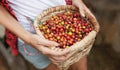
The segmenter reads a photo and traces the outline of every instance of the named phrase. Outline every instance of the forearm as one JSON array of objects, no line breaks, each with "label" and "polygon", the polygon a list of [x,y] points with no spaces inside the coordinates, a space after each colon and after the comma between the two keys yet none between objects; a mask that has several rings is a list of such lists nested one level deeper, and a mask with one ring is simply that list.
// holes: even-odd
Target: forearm
[{"label": "forearm", "polygon": [[17,21],[17,20],[12,17],[0,4],[0,24],[1,24],[6,28],[8,29],[16,35],[26,42],[29,43],[28,40],[29,42],[29,38],[31,34],[22,27]]}]

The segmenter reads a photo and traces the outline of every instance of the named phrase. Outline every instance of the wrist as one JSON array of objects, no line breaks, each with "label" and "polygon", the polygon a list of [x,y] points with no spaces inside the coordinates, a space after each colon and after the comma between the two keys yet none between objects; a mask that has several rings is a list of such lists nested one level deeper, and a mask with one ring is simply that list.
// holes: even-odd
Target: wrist
[{"label": "wrist", "polygon": [[27,31],[23,36],[22,34],[23,37],[22,38],[25,43],[30,44],[31,44],[32,36],[32,34],[31,33]]}]

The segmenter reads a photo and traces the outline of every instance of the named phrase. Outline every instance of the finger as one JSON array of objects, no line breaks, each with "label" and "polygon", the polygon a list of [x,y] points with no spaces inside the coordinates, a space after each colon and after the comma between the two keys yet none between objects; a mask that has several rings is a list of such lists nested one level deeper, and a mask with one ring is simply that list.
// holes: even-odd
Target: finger
[{"label": "finger", "polygon": [[58,63],[63,62],[67,60],[76,53],[74,52],[70,52],[72,53],[69,53],[63,56],[59,57],[52,57],[50,58]]},{"label": "finger", "polygon": [[95,17],[92,13],[87,7],[88,6],[83,5],[84,7],[84,13],[85,15],[90,17],[95,18]]},{"label": "finger", "polygon": [[57,46],[58,46],[58,42],[57,44],[56,42],[45,39],[41,38],[43,39],[39,39],[38,44],[50,47]]},{"label": "finger", "polygon": [[53,50],[57,52],[62,52],[62,49],[55,47]]},{"label": "finger", "polygon": [[73,55],[74,55],[75,52],[72,52],[67,55],[65,55],[66,57],[66,59],[68,59]]},{"label": "finger", "polygon": [[60,63],[60,62],[55,60],[51,58],[49,58],[53,64],[57,64],[56,65]]},{"label": "finger", "polygon": [[[70,50],[66,49],[63,49],[62,52],[60,48],[59,51],[56,51],[52,50],[51,52],[51,49],[46,47],[42,47],[42,51],[44,51],[42,53],[47,56],[53,59],[55,63],[56,62],[61,62],[65,61],[68,57],[64,56],[70,53],[68,51]],[[57,49],[58,49],[58,48],[57,47]]]},{"label": "finger", "polygon": [[[60,62],[64,61],[70,57],[70,56],[74,54],[69,52],[65,54],[60,56],[52,56],[51,58],[57,61],[61,61]],[[61,51],[63,49],[60,49],[56,51]],[[66,50],[68,50],[67,48]]]},{"label": "finger", "polygon": [[53,56],[59,57],[65,55],[69,53],[71,51],[68,49],[64,49],[62,50],[58,48],[59,51],[54,51],[50,53],[54,55]]},{"label": "finger", "polygon": [[58,63],[63,62],[67,59],[66,56],[56,57],[52,56],[54,57],[50,57],[51,59]]},{"label": "finger", "polygon": [[51,49],[47,47],[42,46],[44,47],[40,47],[41,52],[45,55],[49,57],[53,56],[56,57],[61,57],[69,53],[71,51],[68,49],[64,49],[62,50],[58,48],[56,48],[60,50],[58,51],[53,50],[55,49]]},{"label": "finger", "polygon": [[60,51],[55,50],[55,47],[52,47],[52,49],[47,47],[41,46],[40,49],[42,53],[48,56],[60,56],[64,55],[69,52],[68,50]]},{"label": "finger", "polygon": [[80,15],[83,17],[85,17],[85,13],[84,6],[80,6],[79,9]]},{"label": "finger", "polygon": [[91,17],[95,19],[95,17],[89,9],[87,9],[85,10],[86,16],[87,14],[90,18]]}]

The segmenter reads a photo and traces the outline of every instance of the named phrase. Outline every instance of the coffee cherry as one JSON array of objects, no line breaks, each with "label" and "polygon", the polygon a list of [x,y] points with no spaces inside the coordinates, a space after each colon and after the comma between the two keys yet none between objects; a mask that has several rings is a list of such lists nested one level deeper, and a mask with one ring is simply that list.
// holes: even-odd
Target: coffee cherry
[{"label": "coffee cherry", "polygon": [[60,36],[57,36],[57,40],[61,39],[60,38]]},{"label": "coffee cherry", "polygon": [[61,24],[64,25],[64,21],[62,21]]},{"label": "coffee cherry", "polygon": [[50,33],[50,30],[48,29],[45,31],[48,33]]},{"label": "coffee cherry", "polygon": [[70,30],[73,32],[75,32],[75,29],[73,28]]},{"label": "coffee cherry", "polygon": [[90,29],[85,29],[85,33],[86,31],[88,34],[89,30]]},{"label": "coffee cherry", "polygon": [[87,27],[83,26],[81,27],[84,29]]},{"label": "coffee cherry", "polygon": [[68,39],[66,40],[70,40],[71,39],[70,36],[65,37]]},{"label": "coffee cherry", "polygon": [[72,36],[70,35],[74,34],[72,32],[68,32],[68,35]]}]

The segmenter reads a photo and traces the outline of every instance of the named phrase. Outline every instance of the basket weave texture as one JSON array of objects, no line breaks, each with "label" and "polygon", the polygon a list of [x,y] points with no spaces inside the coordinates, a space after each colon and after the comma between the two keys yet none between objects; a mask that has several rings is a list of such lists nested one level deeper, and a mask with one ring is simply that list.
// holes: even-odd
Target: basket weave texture
[{"label": "basket weave texture", "polygon": [[[70,47],[69,48],[71,52],[71,53],[75,53],[71,56],[73,57],[71,57],[64,62],[57,64],[58,68],[61,70],[67,70],[70,66],[71,65],[76,62],[80,60],[80,58],[82,58],[84,56],[89,54],[89,50],[90,51],[95,40],[95,38],[99,30],[99,25],[95,17],[91,16],[90,14],[86,13],[86,16],[92,24],[94,28],[95,29],[91,31],[88,35],[84,37],[81,41],[77,42]],[[79,11],[78,8],[74,7],[76,6],[68,5],[64,5],[60,6],[54,7],[48,9],[44,11],[36,17],[35,21],[34,22],[34,26],[36,31],[38,35],[42,36],[44,39],[44,37],[40,31],[39,28],[39,24],[40,24],[45,21],[50,18],[53,14],[54,15],[58,13],[61,13],[67,10],[74,11]],[[40,22],[41,20],[41,23]]]}]

